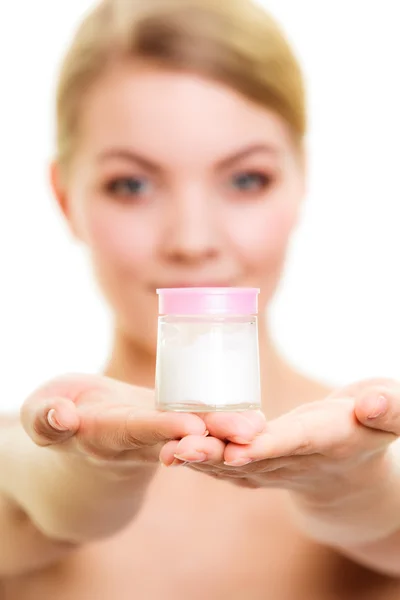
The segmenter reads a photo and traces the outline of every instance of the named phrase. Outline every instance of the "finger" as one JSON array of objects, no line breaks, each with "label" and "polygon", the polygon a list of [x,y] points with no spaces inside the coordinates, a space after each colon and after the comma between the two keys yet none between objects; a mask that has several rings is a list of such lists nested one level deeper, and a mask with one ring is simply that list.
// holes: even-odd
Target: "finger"
[{"label": "finger", "polygon": [[[172,439],[179,439],[187,434],[205,435],[205,422],[198,416],[193,414],[160,412],[154,409],[154,391],[125,384],[105,377],[76,375],[61,377],[45,384],[32,395],[24,404],[21,414],[27,428],[41,444],[53,443],[57,440],[63,441],[75,433],[79,448],[104,457],[113,457],[126,450],[131,450]],[[55,438],[54,430],[57,426],[57,418],[62,419],[61,414],[53,411],[55,397],[62,399],[63,406],[68,406],[79,422],[79,431],[74,421],[70,432],[58,432]],[[38,413],[42,416],[39,421],[32,418]],[[50,421],[46,418],[50,412]]]},{"label": "finger", "polygon": [[[77,409],[80,405],[83,397],[88,397],[88,393],[95,391],[100,393],[105,390],[120,398],[132,393],[132,386],[118,382],[106,377],[92,375],[70,374],[50,380],[42,385],[30,395],[21,407],[20,416],[24,428],[33,441],[39,445],[44,446],[65,442],[77,432],[80,424],[80,419]],[[150,405],[151,392],[147,390],[141,390],[142,394],[138,394],[137,402],[142,401],[144,406]],[[92,394],[94,400],[97,394]]]},{"label": "finger", "polygon": [[175,440],[164,443],[160,451],[159,458],[160,462],[165,466],[169,467],[170,466],[177,466],[184,465],[185,462],[175,458],[175,454],[179,441]]},{"label": "finger", "polygon": [[174,457],[181,461],[189,463],[198,463],[219,464],[223,462],[223,460],[225,445],[221,440],[208,436],[209,437],[191,435],[186,437],[179,441],[174,450]]},{"label": "finger", "polygon": [[243,466],[254,460],[274,459],[287,456],[313,454],[320,445],[318,438],[318,433],[315,429],[316,423],[321,420],[318,410],[315,414],[311,412],[300,414],[289,413],[272,421],[268,425],[267,431],[260,435],[250,444],[243,446],[233,443],[227,445],[224,458],[226,464],[234,466]]},{"label": "finger", "polygon": [[116,405],[107,400],[107,396],[103,396],[103,401],[98,404],[87,403],[85,410],[82,409],[82,423],[79,433],[79,437],[89,450],[101,452],[103,456],[113,457],[122,452],[147,447],[156,446],[157,444],[191,435],[206,436],[206,429],[204,421],[195,414],[185,413],[162,412],[154,410],[142,410],[130,405]]},{"label": "finger", "polygon": [[75,404],[69,398],[45,398],[41,400],[28,401],[23,404],[20,413],[22,425],[27,433],[36,444],[40,446],[47,446],[64,442],[73,436],[79,428],[80,420]]},{"label": "finger", "polygon": [[374,383],[371,385],[367,385],[359,390],[355,399],[355,414],[360,423],[370,428],[392,433],[396,436],[400,436],[400,383],[385,380],[379,383]]},{"label": "finger", "polygon": [[386,445],[394,438],[386,433],[379,434],[369,431],[358,423],[353,410],[354,402],[350,399],[347,403],[341,400],[337,402],[326,403],[325,411],[310,405],[308,412],[302,411],[294,411],[269,423],[267,431],[259,436],[250,444],[246,446],[240,446],[236,444],[228,444],[225,451],[225,463],[236,466],[247,464],[251,461],[291,456],[301,456],[319,454],[339,459],[346,459],[366,451],[374,451]]},{"label": "finger", "polygon": [[262,412],[253,410],[255,411],[235,412],[219,412],[207,413],[202,417],[211,436],[218,438],[222,440],[226,439],[239,444],[247,444],[254,440],[259,434],[266,430],[266,419]]}]

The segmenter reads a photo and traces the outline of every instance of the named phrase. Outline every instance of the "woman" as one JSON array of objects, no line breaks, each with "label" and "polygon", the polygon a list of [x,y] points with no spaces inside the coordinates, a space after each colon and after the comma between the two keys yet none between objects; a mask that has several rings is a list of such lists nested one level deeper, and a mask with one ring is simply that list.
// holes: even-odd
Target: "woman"
[{"label": "woman", "polygon": [[19,422],[3,424],[1,436],[0,574],[4,598],[15,600],[139,598],[317,600],[339,598],[394,599],[400,591],[399,478],[395,468],[393,444],[400,429],[398,383],[386,381],[366,381],[335,393],[293,371],[274,350],[264,316],[260,321],[260,347],[263,382],[263,412],[194,415],[155,412],[153,392],[158,287],[195,286],[260,286],[262,315],[280,279],[289,240],[298,218],[305,187],[303,138],[306,130],[304,92],[299,66],[277,25],[251,0],[217,3],[213,0],[104,0],[84,21],[63,64],[58,91],[58,153],[51,172],[55,195],[73,234],[89,248],[98,281],[115,314],[115,341],[105,377],[68,376],[46,384],[25,401]]}]

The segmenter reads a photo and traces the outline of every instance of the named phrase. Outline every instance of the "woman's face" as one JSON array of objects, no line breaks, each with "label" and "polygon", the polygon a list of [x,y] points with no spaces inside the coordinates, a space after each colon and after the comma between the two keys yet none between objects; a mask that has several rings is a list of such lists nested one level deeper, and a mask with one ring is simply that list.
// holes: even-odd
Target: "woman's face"
[{"label": "woman's face", "polygon": [[150,350],[155,348],[157,305],[156,289],[162,287],[209,286],[252,286],[261,288],[260,307],[269,303],[280,277],[291,231],[296,221],[303,190],[303,174],[300,160],[285,123],[274,114],[253,104],[229,88],[194,75],[129,65],[114,70],[102,78],[87,96],[81,115],[81,135],[67,186],[62,189],[56,184],[57,195],[73,231],[87,246],[91,254],[97,279],[114,310],[119,328]]}]

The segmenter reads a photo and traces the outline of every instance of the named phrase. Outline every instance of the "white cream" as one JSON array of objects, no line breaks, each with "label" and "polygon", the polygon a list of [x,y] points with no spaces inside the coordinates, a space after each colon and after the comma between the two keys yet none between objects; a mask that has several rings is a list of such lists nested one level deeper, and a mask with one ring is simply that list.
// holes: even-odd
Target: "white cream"
[{"label": "white cream", "polygon": [[247,319],[218,321],[174,320],[169,317],[160,320],[159,328],[156,383],[157,391],[157,402],[160,408],[172,410],[228,410],[253,408],[260,404],[260,387],[258,341],[256,320],[252,318]]}]

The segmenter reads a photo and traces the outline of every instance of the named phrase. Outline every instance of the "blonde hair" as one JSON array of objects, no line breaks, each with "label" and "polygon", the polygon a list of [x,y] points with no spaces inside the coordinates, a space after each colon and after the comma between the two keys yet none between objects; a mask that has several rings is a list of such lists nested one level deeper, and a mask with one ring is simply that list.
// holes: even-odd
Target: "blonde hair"
[{"label": "blonde hair", "polygon": [[103,0],[84,18],[63,61],[57,89],[57,157],[62,169],[67,169],[79,136],[79,125],[81,106],[86,93],[107,68],[122,60],[140,59],[165,68],[195,73],[227,85],[253,101],[279,114],[288,123],[296,142],[302,142],[306,129],[305,96],[301,69],[281,29],[266,11],[253,0]]}]

